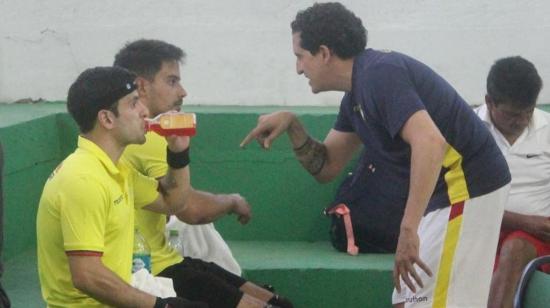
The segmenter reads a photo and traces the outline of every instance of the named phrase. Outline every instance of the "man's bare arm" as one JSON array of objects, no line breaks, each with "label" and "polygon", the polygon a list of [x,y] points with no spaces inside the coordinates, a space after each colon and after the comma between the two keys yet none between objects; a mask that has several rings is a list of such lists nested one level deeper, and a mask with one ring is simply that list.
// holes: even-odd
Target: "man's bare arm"
[{"label": "man's bare arm", "polygon": [[230,214],[236,214],[240,223],[247,224],[251,217],[251,211],[250,206],[246,200],[238,194],[214,194],[207,192],[191,189],[186,200],[187,205],[184,210],[178,212],[176,215],[179,219],[189,224],[203,224],[212,222],[225,215]]},{"label": "man's bare arm", "polygon": [[156,297],[134,288],[125,282],[113,272],[103,265],[100,255],[89,256],[80,254],[77,252],[68,253],[69,266],[74,287],[100,302],[113,306],[120,307],[127,307],[150,308],[154,306]]},{"label": "man's bare arm", "polygon": [[[171,215],[183,210],[187,204],[186,202],[188,198],[189,192],[192,188],[190,184],[190,170],[188,165],[189,161],[189,137],[173,136],[167,137],[168,145],[167,155],[168,167],[167,173],[163,177],[159,179],[159,184],[158,189],[160,193],[159,197],[150,204],[144,207],[145,209],[157,212]],[[170,156],[175,162],[171,167]]]},{"label": "man's bare arm", "polygon": [[293,113],[286,111],[282,111],[260,116],[256,127],[245,137],[241,143],[241,147],[256,139],[263,148],[269,149],[273,141],[282,133],[287,132],[297,158],[304,168],[320,182],[327,182],[335,178],[349,161],[361,144],[359,137],[354,133],[339,132],[333,129],[329,133],[323,142],[318,141],[309,136],[304,127]]},{"label": "man's bare arm", "polygon": [[419,248],[421,244],[418,235],[419,224],[434,190],[442,165],[448,145],[445,139],[427,112],[422,110],[415,113],[406,121],[400,133],[401,138],[411,146],[411,163],[409,192],[400,228],[400,232],[395,256],[394,275],[394,285],[399,293],[401,290],[400,277],[414,293],[416,288],[413,278],[418,286],[423,287],[423,283],[414,266],[416,264],[431,277],[431,271],[419,256]]},{"label": "man's bare arm", "polygon": [[503,229],[510,230],[520,230],[531,234],[543,241],[550,243],[550,220],[548,217],[532,215],[526,215],[513,212],[505,211],[504,214],[502,224]]}]

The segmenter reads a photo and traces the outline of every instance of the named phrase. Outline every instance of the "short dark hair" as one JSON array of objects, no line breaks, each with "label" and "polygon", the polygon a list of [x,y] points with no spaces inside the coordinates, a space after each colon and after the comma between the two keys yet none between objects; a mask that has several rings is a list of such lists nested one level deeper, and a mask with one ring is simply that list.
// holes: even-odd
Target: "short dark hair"
[{"label": "short dark hair", "polygon": [[531,107],[536,104],[537,98],[542,86],[542,81],[534,65],[527,60],[519,56],[516,56],[499,59],[493,64],[487,78],[487,93],[491,98],[495,105],[502,103],[510,104],[513,106],[521,109]]},{"label": "short dark hair", "polygon": [[96,122],[98,112],[105,109],[114,111],[117,116],[117,104],[120,99],[135,90],[135,74],[121,67],[94,67],[86,70],[80,74],[76,80],[71,86],[68,92],[67,103],[67,107],[68,111],[78,125],[81,132],[86,133],[92,130]]},{"label": "short dark hair", "polygon": [[365,49],[367,41],[367,31],[363,25],[361,19],[343,5],[336,2],[330,2],[328,3],[316,3],[312,6],[304,10],[298,12],[295,19],[291,24],[292,33],[296,33],[300,32],[301,43],[301,47],[314,54],[318,52],[321,45],[325,45],[339,57],[343,59],[348,59],[354,57]]},{"label": "short dark hair", "polygon": [[142,39],[131,42],[128,42],[115,56],[114,66],[118,66],[123,67],[137,74],[148,79],[152,79],[160,70],[163,62],[168,61],[174,61],[181,62],[185,57],[184,51],[178,47],[160,40]]}]

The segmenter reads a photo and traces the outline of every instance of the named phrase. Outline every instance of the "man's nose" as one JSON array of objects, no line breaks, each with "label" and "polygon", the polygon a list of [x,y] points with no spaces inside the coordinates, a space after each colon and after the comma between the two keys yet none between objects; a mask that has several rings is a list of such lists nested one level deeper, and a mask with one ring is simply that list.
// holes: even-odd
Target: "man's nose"
[{"label": "man's nose", "polygon": [[299,75],[303,74],[303,70],[302,66],[298,60],[296,63],[296,71],[298,75]]},{"label": "man's nose", "polygon": [[187,96],[187,92],[186,91],[180,83],[179,88],[179,92],[178,94],[180,98],[183,98]]},{"label": "man's nose", "polygon": [[530,115],[523,115],[518,119],[517,123],[523,127],[526,127],[529,123],[530,119]]},{"label": "man's nose", "polygon": [[513,126],[518,129],[522,129],[528,126],[530,118],[531,117],[526,115],[516,116],[512,123]]},{"label": "man's nose", "polygon": [[142,116],[147,118],[148,116],[149,118],[149,111],[148,107],[144,104],[142,100],[141,99],[138,101],[140,106],[142,110]]}]

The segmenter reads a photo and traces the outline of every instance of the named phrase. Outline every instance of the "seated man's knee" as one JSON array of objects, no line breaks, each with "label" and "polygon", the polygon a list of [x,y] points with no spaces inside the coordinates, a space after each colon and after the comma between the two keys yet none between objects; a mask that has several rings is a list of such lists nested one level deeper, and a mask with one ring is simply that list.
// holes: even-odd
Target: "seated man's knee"
[{"label": "seated man's knee", "polygon": [[526,240],[521,238],[513,238],[505,240],[502,246],[500,253],[500,262],[505,262],[509,264],[518,264],[522,266],[527,262],[532,259],[536,257],[536,249],[533,244]]}]

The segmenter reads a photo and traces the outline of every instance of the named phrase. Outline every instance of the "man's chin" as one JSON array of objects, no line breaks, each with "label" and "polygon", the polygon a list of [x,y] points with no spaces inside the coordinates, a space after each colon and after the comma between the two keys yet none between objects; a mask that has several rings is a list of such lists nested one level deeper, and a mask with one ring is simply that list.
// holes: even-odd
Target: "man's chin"
[{"label": "man's chin", "polygon": [[323,92],[328,90],[326,90],[317,88],[311,87],[311,91],[313,94],[317,94]]},{"label": "man's chin", "polygon": [[504,132],[510,135],[519,135],[523,132],[525,128],[513,127],[508,127],[508,129],[504,130]]},{"label": "man's chin", "polygon": [[179,102],[176,102],[172,110],[177,111],[175,112],[180,112],[181,110],[182,105],[182,101],[177,101]]},{"label": "man's chin", "polygon": [[316,88],[312,86],[310,86],[311,90],[312,93],[315,94],[319,93],[320,92],[319,89]]},{"label": "man's chin", "polygon": [[145,143],[146,142],[146,138],[144,134],[143,136],[140,136],[142,137],[136,139],[134,143],[134,144],[138,144],[141,145]]}]

